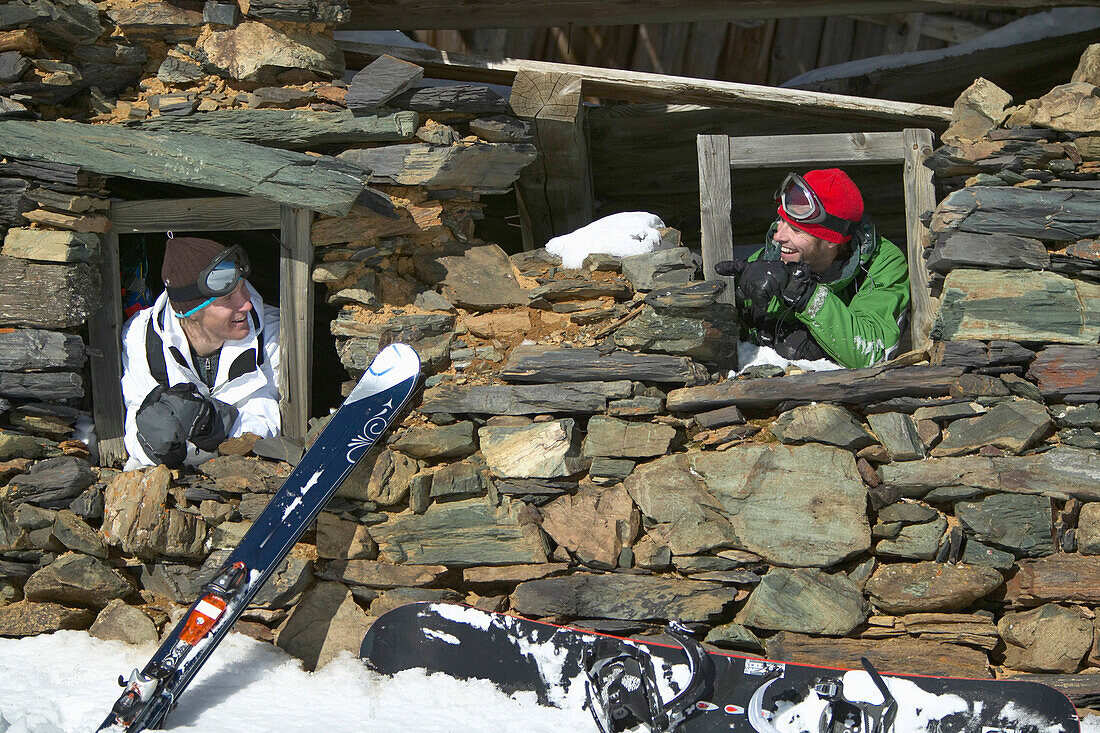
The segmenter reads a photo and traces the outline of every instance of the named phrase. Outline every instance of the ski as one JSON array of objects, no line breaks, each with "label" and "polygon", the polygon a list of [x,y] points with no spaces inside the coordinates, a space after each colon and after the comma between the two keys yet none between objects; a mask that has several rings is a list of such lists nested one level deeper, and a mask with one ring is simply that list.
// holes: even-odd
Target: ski
[{"label": "ski", "polygon": [[394,344],[383,348],[337,411],[210,582],[203,586],[198,598],[142,670],[134,670],[129,678],[119,677],[123,692],[98,730],[136,732],[160,726],[185,689],[248,604],[359,461],[390,428],[419,383],[420,359],[408,345]]}]

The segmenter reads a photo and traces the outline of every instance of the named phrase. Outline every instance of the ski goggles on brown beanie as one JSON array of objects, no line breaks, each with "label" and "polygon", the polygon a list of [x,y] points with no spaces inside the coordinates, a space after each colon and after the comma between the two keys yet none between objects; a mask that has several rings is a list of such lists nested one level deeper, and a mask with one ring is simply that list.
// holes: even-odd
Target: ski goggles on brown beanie
[{"label": "ski goggles on brown beanie", "polygon": [[188,317],[220,297],[232,293],[242,278],[247,278],[251,273],[250,263],[245,251],[238,244],[227,248],[212,240],[190,237],[170,239],[167,246],[162,274],[168,294],[174,308],[181,317]]}]

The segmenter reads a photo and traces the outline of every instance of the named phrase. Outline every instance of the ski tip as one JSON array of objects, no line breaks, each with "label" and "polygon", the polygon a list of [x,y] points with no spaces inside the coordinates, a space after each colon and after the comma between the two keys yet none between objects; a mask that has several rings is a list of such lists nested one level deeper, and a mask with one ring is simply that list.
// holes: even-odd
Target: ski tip
[{"label": "ski tip", "polygon": [[419,357],[411,347],[402,343],[394,343],[382,349],[369,366],[368,371],[376,377],[384,375],[394,369],[399,368],[410,371],[410,366],[415,363],[417,372],[419,369]]}]

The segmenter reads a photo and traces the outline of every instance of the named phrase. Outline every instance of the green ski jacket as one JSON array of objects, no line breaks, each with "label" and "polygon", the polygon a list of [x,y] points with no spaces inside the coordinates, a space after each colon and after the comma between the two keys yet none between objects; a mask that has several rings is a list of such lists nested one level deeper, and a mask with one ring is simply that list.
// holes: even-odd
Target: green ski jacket
[{"label": "green ski jacket", "polygon": [[[832,360],[847,368],[868,367],[887,359],[899,343],[901,331],[899,320],[909,305],[910,293],[906,257],[898,247],[884,238],[877,236],[873,222],[865,218],[859,232],[853,237],[850,255],[843,261],[839,258],[816,286],[804,311],[796,314],[776,297],[769,303],[764,321],[751,324],[753,330],[768,328],[767,322],[801,323]],[[767,261],[780,261],[780,249],[769,232],[766,245],[749,257],[750,261],[761,258]],[[751,301],[742,308],[742,313],[750,312]]]}]

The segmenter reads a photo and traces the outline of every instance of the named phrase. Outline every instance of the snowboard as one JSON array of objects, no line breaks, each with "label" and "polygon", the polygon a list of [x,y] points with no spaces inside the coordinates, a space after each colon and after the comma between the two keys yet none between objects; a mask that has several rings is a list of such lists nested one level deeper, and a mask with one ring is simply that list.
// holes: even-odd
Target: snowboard
[{"label": "snowboard", "polygon": [[234,549],[188,611],[141,670],[134,669],[129,678],[119,677],[123,692],[98,730],[135,732],[159,727],[197,672],[240,615],[358,462],[384,435],[400,416],[402,406],[416,390],[420,375],[420,360],[408,345],[393,344],[382,349],[362,377]]},{"label": "snowboard", "polygon": [[[641,657],[651,664],[656,691],[663,704],[676,700],[687,709],[681,719],[662,726],[648,725],[630,730],[672,730],[693,733],[732,731],[743,733],[1080,733],[1076,709],[1067,697],[1053,688],[1037,682],[882,674],[865,662],[864,670],[850,670],[763,659],[704,649],[704,663],[694,660],[681,642],[628,639],[447,603],[414,603],[392,610],[376,619],[362,642],[360,657],[372,668],[387,675],[416,667],[462,679],[488,679],[508,694],[531,690],[542,704],[560,707],[587,707],[594,712],[594,730],[622,730],[597,709],[599,698],[592,695],[592,668],[618,652]],[[686,701],[681,696],[694,689]]]}]

